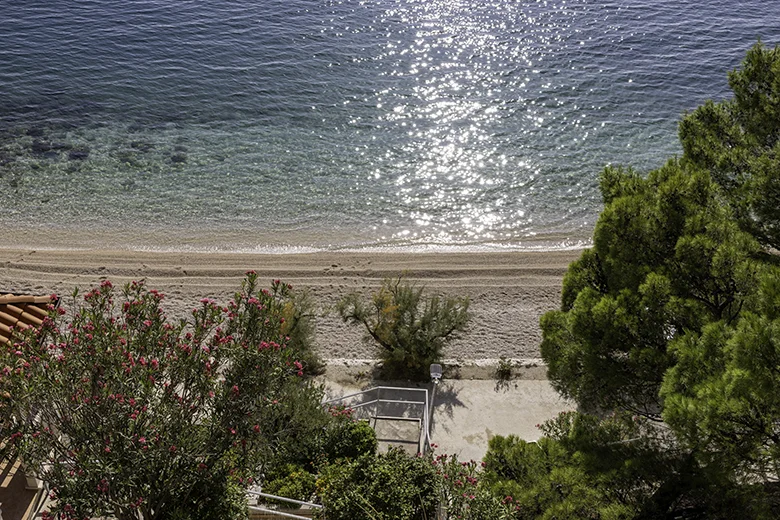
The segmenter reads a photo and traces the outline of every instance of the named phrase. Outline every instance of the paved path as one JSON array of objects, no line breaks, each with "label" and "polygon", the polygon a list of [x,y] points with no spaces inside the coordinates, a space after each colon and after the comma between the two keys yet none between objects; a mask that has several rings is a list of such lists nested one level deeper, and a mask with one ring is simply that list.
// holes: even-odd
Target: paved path
[{"label": "paved path", "polygon": [[[488,441],[496,435],[515,435],[528,441],[539,439],[540,433],[536,425],[556,416],[559,412],[574,409],[574,404],[563,399],[554,391],[547,380],[533,379],[519,379],[508,381],[504,386],[498,386],[495,380],[446,380],[441,382],[433,395],[433,410],[431,424],[431,441],[438,445],[437,452],[457,454],[460,460],[481,460],[488,448]],[[349,394],[370,387],[366,385],[360,387],[354,384],[326,381],[327,394],[332,397]],[[432,384],[396,383],[377,382],[369,386],[388,385],[432,389]]]}]

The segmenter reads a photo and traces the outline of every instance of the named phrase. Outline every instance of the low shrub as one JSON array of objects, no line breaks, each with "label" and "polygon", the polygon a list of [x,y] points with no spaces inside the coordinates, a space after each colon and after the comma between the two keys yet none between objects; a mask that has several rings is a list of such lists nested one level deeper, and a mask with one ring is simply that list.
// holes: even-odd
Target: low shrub
[{"label": "low shrub", "polygon": [[389,378],[406,378],[414,380],[426,380],[429,376],[429,366],[439,360],[444,346],[466,328],[469,318],[469,299],[458,298],[424,297],[423,289],[399,279],[385,279],[377,292],[366,302],[359,293],[352,293],[339,302],[337,309],[342,319],[348,323],[364,327],[369,338],[381,347],[381,358],[383,362],[383,376]]}]

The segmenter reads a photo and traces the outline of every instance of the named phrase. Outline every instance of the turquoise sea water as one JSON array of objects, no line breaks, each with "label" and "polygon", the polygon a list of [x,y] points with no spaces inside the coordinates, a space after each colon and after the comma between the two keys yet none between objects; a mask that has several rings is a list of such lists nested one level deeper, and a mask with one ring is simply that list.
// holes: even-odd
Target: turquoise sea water
[{"label": "turquoise sea water", "polygon": [[574,246],[587,241],[601,206],[597,176],[608,162],[650,170],[679,152],[675,128],[681,114],[707,100],[728,96],[726,72],[738,66],[747,49],[760,38],[766,45],[780,44],[780,3],[763,1],[497,0],[231,0],[216,2],[145,0],[31,0],[0,3],[0,227],[11,232],[0,238],[0,247],[17,245],[195,250],[264,251],[370,248],[464,249]]}]

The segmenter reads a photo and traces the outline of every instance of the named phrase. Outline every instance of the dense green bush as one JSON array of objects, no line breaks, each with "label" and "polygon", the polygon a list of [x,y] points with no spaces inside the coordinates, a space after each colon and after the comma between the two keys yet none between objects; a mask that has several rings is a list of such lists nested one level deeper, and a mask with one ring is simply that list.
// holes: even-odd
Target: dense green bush
[{"label": "dense green bush", "polygon": [[[355,459],[363,455],[370,455],[376,453],[378,443],[375,431],[366,420],[353,420],[348,414],[340,415],[343,419],[335,421],[327,431],[324,450],[327,461],[334,461],[342,458]],[[334,411],[338,414],[342,412]]]},{"label": "dense green bush", "polygon": [[[639,458],[620,449],[629,445],[619,444],[626,439],[628,431],[611,424],[576,414],[564,414],[547,428],[557,430],[556,438],[544,436],[537,442],[526,442],[511,435],[507,437],[498,436],[491,439],[485,459],[484,481],[496,497],[505,497],[517,506],[517,518],[525,520],[540,519],[577,520],[582,518],[607,519],[627,519],[636,517],[641,496],[646,492],[633,484],[641,479],[633,474],[626,480],[620,471],[641,471],[640,467],[631,465]],[[611,445],[612,449],[598,449],[585,443],[597,438],[605,442],[597,444],[599,448]],[[588,425],[578,424],[580,420],[586,421]]]},{"label": "dense green bush", "polygon": [[[263,492],[270,494],[302,501],[310,501],[315,492],[316,486],[315,487],[316,480],[315,476],[301,467],[292,464],[288,464],[276,472],[281,475],[283,475],[262,485]],[[269,503],[276,503],[288,508],[295,508],[290,503],[279,501],[269,501]]]},{"label": "dense green bush", "polygon": [[391,448],[388,452],[376,455],[364,455],[354,460],[343,459],[324,468],[317,483],[318,494],[327,512],[327,520],[352,520],[359,519],[382,520],[425,520],[435,518],[439,497],[438,477],[435,468],[427,457],[411,457],[400,449]]},{"label": "dense green bush", "polygon": [[390,378],[407,378],[415,380],[427,380],[429,376],[429,365],[439,360],[444,346],[466,327],[469,317],[468,311],[469,303],[467,299],[456,298],[423,297],[423,289],[406,282],[400,277],[394,280],[388,279],[384,280],[380,289],[372,295],[371,301],[367,302],[357,293],[350,294],[339,302],[338,312],[345,322],[364,327],[369,338],[380,345],[384,376]]}]

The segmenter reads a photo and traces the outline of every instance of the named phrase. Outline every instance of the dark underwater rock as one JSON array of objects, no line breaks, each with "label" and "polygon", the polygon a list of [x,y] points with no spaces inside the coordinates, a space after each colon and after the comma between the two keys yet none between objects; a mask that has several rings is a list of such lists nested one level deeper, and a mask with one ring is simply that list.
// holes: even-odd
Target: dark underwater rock
[{"label": "dark underwater rock", "polygon": [[38,140],[34,140],[31,146],[31,150],[33,153],[40,154],[51,151],[52,150],[51,143],[46,142]]},{"label": "dark underwater rock", "polygon": [[153,143],[141,141],[132,141],[130,144],[131,148],[138,150],[144,153],[148,152],[156,147]]},{"label": "dark underwater rock", "polygon": [[78,147],[71,150],[68,155],[69,160],[78,161],[86,160],[88,157],[90,152],[89,148],[81,146],[83,147]]},{"label": "dark underwater rock", "polygon": [[31,145],[31,151],[35,154],[45,154],[52,151],[56,152],[61,151],[65,151],[73,149],[73,145],[68,143],[58,142],[49,142],[35,139]]}]

